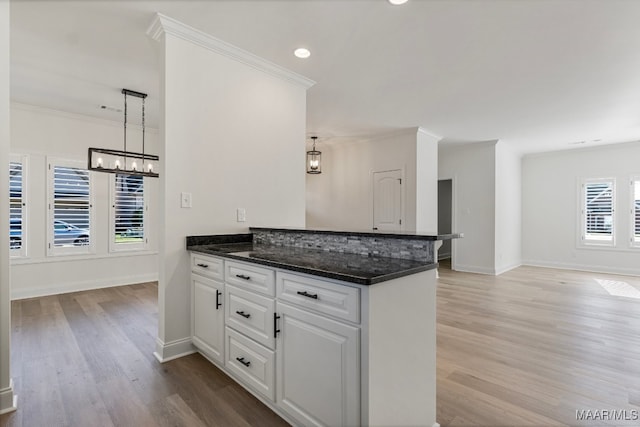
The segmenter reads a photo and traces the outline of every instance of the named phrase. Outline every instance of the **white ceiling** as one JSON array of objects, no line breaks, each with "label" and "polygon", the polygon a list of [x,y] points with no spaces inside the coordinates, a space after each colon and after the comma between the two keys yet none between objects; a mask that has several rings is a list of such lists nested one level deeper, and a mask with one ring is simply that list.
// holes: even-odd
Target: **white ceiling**
[{"label": "white ceiling", "polygon": [[[384,133],[419,125],[444,138],[447,143],[473,142],[500,139],[526,153],[640,139],[640,1],[604,0],[432,0],[410,0],[405,6],[391,6],[386,0],[122,1],[55,1],[11,0],[11,99],[20,102],[121,121],[121,113],[100,110],[102,104],[122,108],[121,87],[147,93],[151,125],[158,126],[159,69],[154,42],[145,34],[157,11],[317,81],[308,93],[307,132],[338,137]],[[305,61],[291,55],[298,46],[308,47],[313,55]],[[578,141],[588,141],[581,145],[569,145]]]}]

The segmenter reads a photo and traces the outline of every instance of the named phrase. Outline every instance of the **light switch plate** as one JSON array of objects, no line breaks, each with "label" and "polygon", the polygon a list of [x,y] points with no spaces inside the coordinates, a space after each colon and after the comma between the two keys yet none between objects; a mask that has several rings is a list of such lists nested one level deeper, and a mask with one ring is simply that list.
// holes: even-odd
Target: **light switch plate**
[{"label": "light switch plate", "polygon": [[181,195],[181,207],[184,208],[191,208],[192,206],[192,194],[190,193],[182,192]]},{"label": "light switch plate", "polygon": [[246,220],[246,209],[244,208],[237,208],[237,222],[245,222]]}]

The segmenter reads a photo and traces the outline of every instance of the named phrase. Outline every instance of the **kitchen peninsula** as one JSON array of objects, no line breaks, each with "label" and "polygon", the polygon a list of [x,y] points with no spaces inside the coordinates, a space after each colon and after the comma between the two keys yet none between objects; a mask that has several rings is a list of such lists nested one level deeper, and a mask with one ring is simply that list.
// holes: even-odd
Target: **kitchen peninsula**
[{"label": "kitchen peninsula", "polygon": [[435,241],[460,237],[456,235],[437,236],[414,233],[360,232],[254,227],[246,234],[197,236],[187,237],[187,249],[191,252],[192,342],[199,351],[288,421],[300,425],[436,425],[435,393],[436,389]]}]

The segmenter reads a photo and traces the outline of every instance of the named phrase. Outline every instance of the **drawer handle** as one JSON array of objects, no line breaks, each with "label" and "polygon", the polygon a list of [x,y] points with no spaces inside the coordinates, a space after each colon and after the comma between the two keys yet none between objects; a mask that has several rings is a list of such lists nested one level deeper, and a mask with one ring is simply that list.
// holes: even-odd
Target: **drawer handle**
[{"label": "drawer handle", "polygon": [[208,268],[209,266],[209,265],[201,263],[198,263],[197,266],[204,268]]},{"label": "drawer handle", "polygon": [[220,294],[221,296],[222,294],[223,293],[218,290],[216,290],[216,310],[218,310],[222,305],[219,301]]},{"label": "drawer handle", "polygon": [[248,319],[249,317],[250,319],[251,315],[252,314],[246,313],[243,311],[236,311],[236,315],[237,314],[243,317]]},{"label": "drawer handle", "polygon": [[276,314],[278,313],[274,313],[274,337],[278,338],[277,337],[277,334],[282,331],[279,329],[278,328],[278,320],[282,317]]},{"label": "drawer handle", "polygon": [[297,291],[297,294],[310,298],[314,299],[318,299],[318,294],[311,294],[306,291]]},{"label": "drawer handle", "polygon": [[252,278],[249,276],[240,274],[236,274],[236,277],[246,280],[250,280]]},{"label": "drawer handle", "polygon": [[236,360],[245,366],[248,367],[252,364],[251,363],[250,361],[245,361],[244,357],[237,357]]}]

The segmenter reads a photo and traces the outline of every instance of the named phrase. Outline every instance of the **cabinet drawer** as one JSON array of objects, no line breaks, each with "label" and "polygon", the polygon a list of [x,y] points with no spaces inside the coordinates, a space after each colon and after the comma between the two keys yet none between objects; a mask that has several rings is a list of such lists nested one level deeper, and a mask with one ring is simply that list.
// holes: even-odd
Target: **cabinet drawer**
[{"label": "cabinet drawer", "polygon": [[206,277],[208,277],[219,280],[223,280],[223,260],[195,253],[191,253],[191,271]]},{"label": "cabinet drawer", "polygon": [[357,323],[360,323],[360,289],[353,287],[339,285],[332,283],[287,273],[277,272],[277,298],[281,300],[341,319]]},{"label": "cabinet drawer", "polygon": [[275,294],[275,274],[273,270],[248,264],[240,263],[227,260],[225,270],[225,279],[227,283],[262,294],[273,297]]},{"label": "cabinet drawer", "polygon": [[256,343],[233,330],[227,327],[226,330],[226,351],[225,364],[226,368],[238,377],[247,386],[271,401],[275,401],[274,373],[275,369],[275,361],[274,352]]},{"label": "cabinet drawer", "polygon": [[274,320],[275,304],[274,300],[230,285],[229,284],[226,288],[225,318],[227,325],[268,347],[273,348],[275,343],[274,336]]}]

